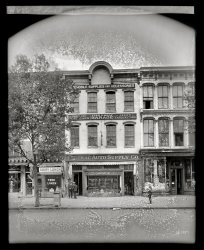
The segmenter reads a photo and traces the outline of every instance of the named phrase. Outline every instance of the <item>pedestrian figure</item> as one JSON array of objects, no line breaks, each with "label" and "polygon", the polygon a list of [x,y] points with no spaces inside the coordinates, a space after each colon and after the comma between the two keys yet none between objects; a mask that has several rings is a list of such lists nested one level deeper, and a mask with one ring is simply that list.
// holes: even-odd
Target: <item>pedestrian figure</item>
[{"label": "pedestrian figure", "polygon": [[69,198],[72,198],[73,191],[72,188],[72,182],[69,182],[68,187],[68,192]]},{"label": "pedestrian figure", "polygon": [[77,198],[76,195],[78,187],[76,183],[74,182],[73,181],[73,186],[74,198],[76,199]]},{"label": "pedestrian figure", "polygon": [[149,185],[148,192],[148,196],[150,204],[152,204],[152,189],[151,185]]}]

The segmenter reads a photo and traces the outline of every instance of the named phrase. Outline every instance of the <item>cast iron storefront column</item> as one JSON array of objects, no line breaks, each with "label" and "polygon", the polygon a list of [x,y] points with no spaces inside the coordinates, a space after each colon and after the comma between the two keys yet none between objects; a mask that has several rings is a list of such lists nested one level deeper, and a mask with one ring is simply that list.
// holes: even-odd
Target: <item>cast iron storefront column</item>
[{"label": "cast iron storefront column", "polygon": [[85,170],[88,168],[86,166],[82,166],[82,194],[83,196],[87,196],[87,176],[85,172]]}]

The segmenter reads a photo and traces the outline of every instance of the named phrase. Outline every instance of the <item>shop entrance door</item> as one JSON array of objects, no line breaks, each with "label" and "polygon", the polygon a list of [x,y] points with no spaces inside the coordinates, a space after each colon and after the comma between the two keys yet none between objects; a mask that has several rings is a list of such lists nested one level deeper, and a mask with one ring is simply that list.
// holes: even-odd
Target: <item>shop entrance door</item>
[{"label": "shop entrance door", "polygon": [[124,181],[125,193],[123,194],[128,195],[134,195],[134,183],[133,172],[124,172]]},{"label": "shop entrance door", "polygon": [[78,186],[77,195],[82,195],[82,172],[76,172],[78,173],[74,173],[74,181],[77,185]]},{"label": "shop entrance door", "polygon": [[171,193],[177,195],[177,194],[179,195],[183,194],[183,179],[182,177],[183,173],[183,169],[179,168],[172,168],[170,169],[171,173],[171,184],[170,182],[171,188]]}]

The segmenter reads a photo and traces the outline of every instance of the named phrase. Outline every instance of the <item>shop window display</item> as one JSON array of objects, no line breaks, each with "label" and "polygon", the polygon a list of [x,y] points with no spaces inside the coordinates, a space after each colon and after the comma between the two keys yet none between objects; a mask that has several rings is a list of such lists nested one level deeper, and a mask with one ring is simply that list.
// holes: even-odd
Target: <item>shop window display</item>
[{"label": "shop window display", "polygon": [[[185,176],[185,186],[186,190],[195,190],[195,177],[194,164],[194,160],[190,160],[186,160]],[[192,161],[192,163],[190,162]]]},{"label": "shop window display", "polygon": [[144,189],[146,190],[149,186],[150,185],[152,186],[152,190],[155,191],[165,191],[166,189],[166,167],[165,160],[163,159],[154,159],[150,158],[144,160],[144,168],[145,180],[145,184]]}]

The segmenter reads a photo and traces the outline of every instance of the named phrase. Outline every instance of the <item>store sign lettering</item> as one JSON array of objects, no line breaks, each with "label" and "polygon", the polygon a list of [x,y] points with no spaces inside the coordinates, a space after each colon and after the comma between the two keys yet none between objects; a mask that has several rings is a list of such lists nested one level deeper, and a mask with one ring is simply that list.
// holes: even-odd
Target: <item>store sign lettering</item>
[{"label": "store sign lettering", "polygon": [[119,155],[71,155],[67,156],[67,160],[70,161],[131,161],[138,160],[138,155],[134,154],[125,154],[121,155],[121,154]]},{"label": "store sign lettering", "polygon": [[40,173],[47,172],[61,172],[61,167],[40,167],[39,170]]},{"label": "store sign lettering", "polygon": [[127,113],[125,114],[94,114],[78,115],[69,115],[69,117],[72,121],[79,120],[130,120],[134,119],[133,120],[137,119],[137,117],[136,113]]},{"label": "store sign lettering", "polygon": [[135,88],[135,84],[133,83],[129,83],[131,84],[107,84],[91,85],[76,85],[72,87],[75,89],[81,89],[79,90],[88,89],[112,89],[127,88]]}]

